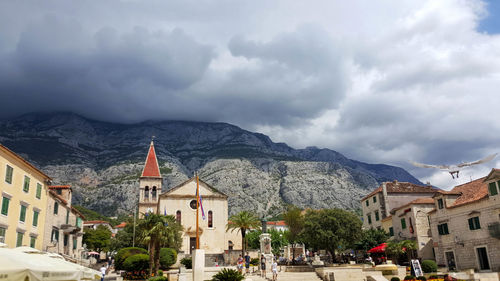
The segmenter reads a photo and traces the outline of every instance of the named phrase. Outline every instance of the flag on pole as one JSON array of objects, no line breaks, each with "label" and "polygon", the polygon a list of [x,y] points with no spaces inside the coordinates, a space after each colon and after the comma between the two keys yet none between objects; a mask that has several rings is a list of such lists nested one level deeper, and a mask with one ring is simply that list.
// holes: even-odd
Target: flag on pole
[{"label": "flag on pole", "polygon": [[205,220],[206,218],[203,207],[202,202],[202,198],[201,194],[198,194],[198,189],[196,193],[197,200],[198,200],[202,215],[202,219]]},{"label": "flag on pole", "polygon": [[166,211],[166,207],[164,205],[164,216],[168,215],[167,214]]}]

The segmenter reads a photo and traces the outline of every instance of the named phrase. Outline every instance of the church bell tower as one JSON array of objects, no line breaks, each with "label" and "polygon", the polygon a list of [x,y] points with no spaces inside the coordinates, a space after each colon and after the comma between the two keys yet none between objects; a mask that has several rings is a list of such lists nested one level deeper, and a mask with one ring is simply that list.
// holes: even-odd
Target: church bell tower
[{"label": "church bell tower", "polygon": [[162,183],[162,179],[156,154],[153,141],[151,141],[148,153],[146,159],[144,167],[139,182],[139,217],[143,217],[145,213],[151,212],[153,213],[157,213],[158,199],[161,193]]}]

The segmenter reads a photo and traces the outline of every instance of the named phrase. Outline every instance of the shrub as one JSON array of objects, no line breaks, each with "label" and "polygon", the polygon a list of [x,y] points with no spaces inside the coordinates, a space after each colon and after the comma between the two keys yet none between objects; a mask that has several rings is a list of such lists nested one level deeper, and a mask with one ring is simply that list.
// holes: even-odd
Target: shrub
[{"label": "shrub", "polygon": [[163,276],[163,271],[162,270],[158,270],[158,276]]},{"label": "shrub", "polygon": [[398,277],[392,277],[390,281],[400,281],[400,278]]},{"label": "shrub", "polygon": [[115,256],[115,268],[118,270],[123,270],[123,264],[125,260],[129,257],[133,255],[140,254],[148,254],[148,253],[145,249],[136,247],[127,247],[129,248],[124,248],[119,250]]},{"label": "shrub", "polygon": [[211,281],[240,281],[244,279],[244,277],[241,273],[236,270],[232,269],[224,268],[212,277]]},{"label": "shrub", "polygon": [[434,279],[438,279],[440,278],[436,275],[430,275],[428,280]]},{"label": "shrub", "polygon": [[186,267],[186,269],[191,269],[192,267],[192,259],[188,257],[181,259],[180,263]]},{"label": "shrub", "polygon": [[435,261],[431,260],[424,260],[421,265],[423,272],[428,273],[433,272],[437,272],[437,265]]},{"label": "shrub", "polygon": [[131,272],[134,271],[139,271],[144,270],[149,268],[149,255],[145,254],[137,254],[128,257],[123,264],[123,268],[127,271]]},{"label": "shrub", "polygon": [[250,264],[254,266],[258,266],[259,264],[259,258],[252,258],[250,262]]},{"label": "shrub", "polygon": [[176,262],[177,258],[177,253],[174,249],[168,248],[161,248],[160,253],[160,262],[161,268],[165,268],[166,269],[173,265]]},{"label": "shrub", "polygon": [[151,277],[148,279],[146,280],[151,281],[168,281],[167,277],[163,276],[154,276],[156,277]]},{"label": "shrub", "polygon": [[427,280],[424,276],[421,276],[417,277],[417,280],[427,281]]},{"label": "shrub", "polygon": [[416,277],[411,275],[409,275],[405,277],[404,280],[416,280]]}]

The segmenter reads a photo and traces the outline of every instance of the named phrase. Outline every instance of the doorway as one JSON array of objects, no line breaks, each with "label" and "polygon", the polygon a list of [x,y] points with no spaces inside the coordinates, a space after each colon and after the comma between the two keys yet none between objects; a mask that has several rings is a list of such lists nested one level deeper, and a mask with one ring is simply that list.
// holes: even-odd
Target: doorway
[{"label": "doorway", "polygon": [[480,248],[476,248],[477,256],[480,270],[490,270],[490,267],[488,258],[487,251],[485,247],[478,247]]},{"label": "doorway", "polygon": [[196,250],[196,237],[190,237],[190,254],[192,254],[192,252],[195,248]]},{"label": "doorway", "polygon": [[454,255],[453,251],[447,251],[449,252],[445,252],[446,259],[448,268],[450,270],[456,270],[456,264]]}]

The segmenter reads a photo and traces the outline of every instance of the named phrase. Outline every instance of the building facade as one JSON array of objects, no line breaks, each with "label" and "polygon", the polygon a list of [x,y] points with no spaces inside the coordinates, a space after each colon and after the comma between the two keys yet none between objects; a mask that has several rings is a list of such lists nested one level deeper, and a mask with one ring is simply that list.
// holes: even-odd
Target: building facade
[{"label": "building facade", "polygon": [[84,217],[77,209],[73,208],[71,203],[72,199],[72,190],[70,186],[64,185],[58,186],[49,186],[49,192],[47,208],[47,217],[44,229],[43,251],[52,252],[60,254],[67,258],[77,259],[81,258],[82,251],[84,250],[82,246],[83,232],[83,221]]},{"label": "building facade", "polygon": [[439,192],[434,198],[435,204],[434,209],[429,213],[431,230],[433,238],[433,244],[437,263],[457,270],[474,269],[478,271],[500,271],[500,169],[493,169],[488,176],[455,187],[449,192]]},{"label": "building facade", "polygon": [[48,199],[48,185],[52,179],[46,175],[27,161],[4,146],[0,144],[0,187],[1,199],[0,226],[0,242],[6,243],[8,247],[27,246],[42,250],[42,245],[44,238],[44,228],[47,213],[46,210]]},{"label": "building facade", "polygon": [[[207,254],[222,254],[226,250],[230,248],[234,250],[241,249],[241,234],[237,231],[226,231],[226,227],[228,220],[228,211],[227,196],[201,180],[199,180],[199,187],[205,218],[202,218],[201,209],[199,212],[199,229],[200,249],[204,249]],[[196,198],[195,196],[197,187],[196,178],[192,178],[187,181],[161,194],[159,199],[158,212],[162,214],[166,214],[175,216],[177,221],[183,226],[182,243],[181,251],[187,254],[191,252],[196,246]]]},{"label": "building facade", "polygon": [[153,140],[150,145],[143,170],[139,182],[139,216],[143,217],[145,213],[149,212],[156,213],[158,204],[158,198],[161,193],[162,187],[162,179],[155,150]]},{"label": "building facade", "polygon": [[430,229],[428,214],[430,211],[434,209],[434,202],[433,198],[419,198],[409,203],[396,208],[391,211],[392,216],[393,238],[395,240],[414,240],[417,244],[417,256],[423,260],[430,259],[434,260],[432,235]]},{"label": "building facade", "polygon": [[383,182],[379,187],[363,198],[361,200],[363,216],[363,229],[374,228],[382,228],[382,221],[390,215],[390,211],[395,208],[406,204],[418,198],[431,198],[437,190],[431,186],[418,185],[414,183],[393,181],[394,182]]}]

